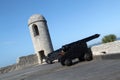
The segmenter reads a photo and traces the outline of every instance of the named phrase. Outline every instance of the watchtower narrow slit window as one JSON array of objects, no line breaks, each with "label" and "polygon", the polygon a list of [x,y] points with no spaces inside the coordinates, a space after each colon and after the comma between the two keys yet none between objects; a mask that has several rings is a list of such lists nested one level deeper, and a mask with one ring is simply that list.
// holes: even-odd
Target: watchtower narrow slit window
[{"label": "watchtower narrow slit window", "polygon": [[38,36],[39,35],[39,31],[37,25],[33,24],[32,29],[33,27],[33,30],[34,36]]}]

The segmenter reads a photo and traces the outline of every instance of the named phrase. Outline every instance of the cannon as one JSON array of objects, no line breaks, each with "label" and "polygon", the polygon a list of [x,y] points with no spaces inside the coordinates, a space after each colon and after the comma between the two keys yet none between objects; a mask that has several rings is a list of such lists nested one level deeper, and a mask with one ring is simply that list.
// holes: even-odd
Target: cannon
[{"label": "cannon", "polygon": [[93,35],[88,37],[74,42],[64,45],[59,49],[55,51],[54,51],[51,53],[49,53],[46,59],[46,62],[50,64],[55,60],[58,59],[58,60],[61,64],[62,65],[64,66],[65,65],[69,66],[73,64],[72,61],[73,59],[77,58],[81,61],[89,61],[93,59],[93,55],[91,50],[89,47],[88,49],[87,42],[99,37],[101,35],[99,34],[95,34]]}]

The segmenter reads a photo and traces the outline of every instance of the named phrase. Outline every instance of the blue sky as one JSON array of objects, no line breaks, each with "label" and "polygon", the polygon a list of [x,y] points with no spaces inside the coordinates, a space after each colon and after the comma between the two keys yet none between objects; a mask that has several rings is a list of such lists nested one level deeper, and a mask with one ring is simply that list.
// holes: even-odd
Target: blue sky
[{"label": "blue sky", "polygon": [[101,34],[101,37],[92,41],[91,42],[90,44],[98,42],[100,42],[103,36],[109,34],[114,34],[118,37],[120,37],[120,0],[0,0],[0,50],[0,67],[8,65],[15,63],[17,58],[21,56],[25,56],[34,53],[34,50],[28,27],[28,18],[34,14],[42,14],[46,19],[48,24],[49,30],[54,48],[54,49],[58,49],[59,48],[64,44],[72,42],[94,34],[97,33]]}]

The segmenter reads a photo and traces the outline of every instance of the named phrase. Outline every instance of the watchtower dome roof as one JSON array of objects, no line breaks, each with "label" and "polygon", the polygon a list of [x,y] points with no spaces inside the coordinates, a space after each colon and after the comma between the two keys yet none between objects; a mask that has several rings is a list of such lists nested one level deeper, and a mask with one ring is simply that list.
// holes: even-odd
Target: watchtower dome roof
[{"label": "watchtower dome roof", "polygon": [[32,23],[40,21],[46,21],[44,17],[42,15],[38,14],[35,14],[31,16],[28,21],[28,25],[30,25]]}]

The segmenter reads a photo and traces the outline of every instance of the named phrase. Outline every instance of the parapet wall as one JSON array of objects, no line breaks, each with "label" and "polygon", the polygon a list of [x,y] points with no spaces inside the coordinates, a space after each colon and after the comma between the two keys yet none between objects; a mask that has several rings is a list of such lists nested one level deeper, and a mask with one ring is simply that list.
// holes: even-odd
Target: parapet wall
[{"label": "parapet wall", "polygon": [[23,68],[32,66],[37,65],[38,65],[38,59],[36,54],[34,54],[30,55],[21,57],[18,59],[16,64],[11,65],[1,68],[0,69],[0,74],[1,74],[9,72],[16,70],[22,69]]},{"label": "parapet wall", "polygon": [[38,63],[38,59],[36,54],[33,54],[31,55],[19,57],[19,59],[17,61],[18,64],[22,66],[27,66],[31,65],[36,64]]},{"label": "parapet wall", "polygon": [[95,46],[94,46],[91,48],[94,56],[99,55],[113,54],[117,54],[120,53],[120,41],[115,41],[113,42],[107,43]]}]

